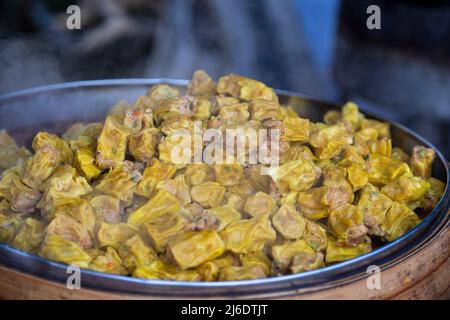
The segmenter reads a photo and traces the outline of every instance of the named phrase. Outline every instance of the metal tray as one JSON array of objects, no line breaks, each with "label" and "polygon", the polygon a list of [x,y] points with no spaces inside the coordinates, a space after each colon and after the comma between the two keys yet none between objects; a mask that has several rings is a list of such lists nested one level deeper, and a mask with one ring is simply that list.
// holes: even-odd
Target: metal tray
[{"label": "metal tray", "polygon": [[[433,175],[446,183],[445,194],[437,206],[420,224],[398,239],[356,258],[319,269],[298,274],[255,280],[223,282],[194,282],[151,280],[146,280],[97,272],[83,269],[81,276],[82,287],[118,293],[152,296],[161,298],[268,297],[277,297],[306,294],[337,287],[360,279],[367,276],[367,267],[375,264],[384,269],[392,267],[412,255],[449,224],[450,193],[449,186],[449,166],[447,161],[437,149],[437,155],[433,169]],[[82,121],[93,121],[102,119],[109,107],[119,100],[126,100],[132,102],[152,85],[160,83],[166,83],[184,90],[187,84],[186,80],[160,79],[118,79],[67,83],[35,88],[0,96],[0,127],[8,130],[21,143],[29,144],[38,130],[47,130],[61,134],[71,123]],[[0,244],[0,265],[49,280],[65,283],[67,279],[66,265],[48,260],[17,250],[6,244]],[[291,105],[301,116],[319,122],[326,111],[341,108],[338,104],[324,102],[319,99],[284,91],[277,90],[281,103]],[[411,152],[413,146],[419,144],[434,148],[432,144],[405,127],[391,122],[391,127],[394,145]],[[362,112],[372,118],[390,122],[382,117],[361,107]]]}]

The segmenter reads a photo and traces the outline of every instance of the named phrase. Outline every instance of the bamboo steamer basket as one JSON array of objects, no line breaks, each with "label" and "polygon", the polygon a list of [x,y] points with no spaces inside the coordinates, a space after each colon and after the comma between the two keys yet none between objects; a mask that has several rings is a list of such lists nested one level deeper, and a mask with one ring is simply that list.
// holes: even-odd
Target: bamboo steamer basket
[{"label": "bamboo steamer basket", "polygon": [[[81,270],[81,289],[69,289],[66,284],[68,279],[67,266],[19,251],[5,244],[0,244],[0,299],[205,299],[450,299],[450,264],[449,259],[450,245],[450,216],[449,163],[437,149],[437,155],[433,168],[433,175],[446,183],[445,194],[437,206],[420,224],[397,240],[379,247],[369,253],[356,258],[320,269],[297,274],[258,280],[209,283],[153,280],[146,280]],[[184,90],[188,81],[167,79],[125,79],[76,82],[29,89],[6,95],[0,97],[0,127],[8,130],[21,143],[29,144],[38,130],[62,133],[71,123],[101,120],[109,108],[118,101],[124,99],[130,102],[146,92],[149,86],[164,82]],[[303,117],[319,122],[326,111],[336,109],[340,106],[313,98],[284,91],[278,91],[281,103],[290,105]],[[393,144],[409,152],[418,144],[433,147],[429,142],[401,125],[391,122]],[[380,116],[361,108],[362,112],[372,118],[387,121]],[[381,272],[375,274],[370,272],[370,266],[377,266]]]}]

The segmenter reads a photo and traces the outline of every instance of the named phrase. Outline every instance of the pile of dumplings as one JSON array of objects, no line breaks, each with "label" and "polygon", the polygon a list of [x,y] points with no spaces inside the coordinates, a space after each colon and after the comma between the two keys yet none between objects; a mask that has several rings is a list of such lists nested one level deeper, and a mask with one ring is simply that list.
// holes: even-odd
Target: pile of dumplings
[{"label": "pile of dumplings", "polygon": [[[38,132],[32,143],[32,151],[18,146],[5,130],[0,131],[0,241],[19,249],[54,261],[102,272],[148,279],[191,281],[226,281],[255,279],[303,272],[356,257],[372,251],[372,240],[389,242],[397,239],[414,227],[436,206],[444,192],[445,184],[431,176],[435,151],[422,146],[415,146],[410,154],[392,144],[389,124],[366,118],[354,103],[346,103],[340,111],[329,111],[319,124],[303,118],[290,106],[281,105],[274,90],[259,81],[232,74],[221,77],[216,84],[204,71],[196,71],[185,92],[165,84],[155,85],[132,104],[122,101],[113,106],[102,123],[76,123],[60,136],[49,132]],[[179,127],[191,131],[195,122],[200,122],[202,130],[213,128],[223,132],[229,128],[280,130],[279,166],[271,166],[261,163],[196,163],[180,164],[171,162],[171,152],[178,142],[175,132]]]}]

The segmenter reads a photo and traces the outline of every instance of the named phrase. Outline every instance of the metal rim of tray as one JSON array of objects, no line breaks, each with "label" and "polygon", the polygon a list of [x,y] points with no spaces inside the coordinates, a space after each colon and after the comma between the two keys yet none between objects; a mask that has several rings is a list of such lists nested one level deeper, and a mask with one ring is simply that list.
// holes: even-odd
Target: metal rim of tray
[{"label": "metal rim of tray", "polygon": [[[160,297],[195,297],[210,297],[237,296],[241,297],[254,296],[267,297],[316,292],[339,285],[353,282],[367,276],[366,270],[369,265],[375,264],[383,268],[392,267],[421,248],[441,230],[449,225],[450,189],[450,175],[449,164],[442,154],[430,143],[419,135],[399,124],[388,120],[361,107],[361,111],[369,117],[385,121],[416,140],[421,144],[436,150],[436,161],[440,161],[444,168],[446,176],[446,187],[443,197],[435,208],[426,217],[421,223],[401,237],[376,249],[371,252],[349,260],[315,270],[302,273],[255,280],[216,282],[195,282],[139,279],[127,276],[113,275],[85,269],[81,270],[82,287],[119,293],[141,295],[150,295]],[[65,284],[67,279],[67,265],[42,258],[16,249],[6,244],[0,244],[0,265],[39,277]],[[187,85],[187,80],[160,78],[162,79],[121,79],[82,81],[51,85],[22,90],[0,96],[0,103],[4,104],[10,100],[20,99],[31,95],[75,89],[93,89],[105,87],[147,86],[162,83],[182,87]],[[303,95],[282,90],[276,90],[279,95],[302,100],[309,103],[326,105],[336,107],[335,103],[326,102],[314,97]]]}]

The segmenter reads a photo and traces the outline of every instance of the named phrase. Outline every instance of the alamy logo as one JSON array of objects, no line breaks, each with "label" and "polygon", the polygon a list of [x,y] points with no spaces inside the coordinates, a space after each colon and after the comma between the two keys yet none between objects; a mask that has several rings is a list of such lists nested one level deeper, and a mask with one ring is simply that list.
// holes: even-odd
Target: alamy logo
[{"label": "alamy logo", "polygon": [[66,13],[69,15],[66,20],[66,25],[69,30],[73,30],[75,29],[80,30],[81,28],[81,10],[79,6],[75,5],[69,5],[71,6],[67,7]]},{"label": "alamy logo", "polygon": [[[233,164],[250,165],[258,163],[272,167],[277,167],[279,163],[280,143],[281,131],[275,128],[269,129],[237,128],[233,129],[229,128],[222,130],[211,128],[203,130],[201,121],[195,121],[192,130],[182,129],[175,130],[168,138],[173,145],[170,155],[171,162],[175,164],[180,164],[205,163],[209,165],[218,164]],[[264,169],[260,174],[267,174]]]},{"label": "alamy logo", "polygon": [[81,271],[79,267],[74,265],[67,266],[66,273],[70,275],[69,276],[66,282],[66,287],[71,290],[77,289],[81,289]]},{"label": "alamy logo", "polygon": [[370,5],[367,9],[366,13],[371,15],[367,18],[366,25],[369,30],[377,30],[381,29],[381,10],[379,6],[377,5]]},{"label": "alamy logo", "polygon": [[374,265],[370,265],[367,269],[366,273],[370,275],[367,279],[366,285],[369,290],[380,290],[381,288],[381,268],[378,266]]}]

